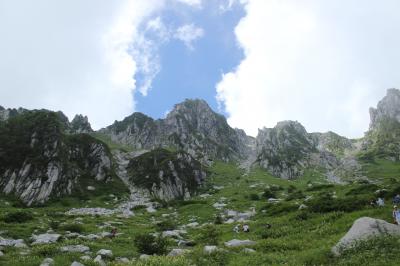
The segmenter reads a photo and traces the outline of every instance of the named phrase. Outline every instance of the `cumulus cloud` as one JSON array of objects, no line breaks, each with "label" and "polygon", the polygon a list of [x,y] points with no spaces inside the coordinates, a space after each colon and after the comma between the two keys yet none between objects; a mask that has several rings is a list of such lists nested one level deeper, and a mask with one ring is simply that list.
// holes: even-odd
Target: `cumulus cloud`
[{"label": "cumulus cloud", "polygon": [[74,0],[62,1],[40,0],[36,1],[16,0],[14,1],[0,1],[0,31],[2,35],[0,45],[0,94],[1,104],[7,107],[44,108],[64,111],[70,118],[77,113],[88,115],[95,128],[103,127],[132,112],[134,108],[133,93],[137,88],[134,75],[142,71],[145,81],[140,90],[144,95],[157,70],[157,64],[153,64],[151,45],[143,36],[139,30],[141,24],[154,13],[163,7],[164,1],[154,0],[145,1],[137,0],[108,1],[104,0],[92,0],[84,1]]},{"label": "cumulus cloud", "polygon": [[197,8],[201,8],[202,6],[202,0],[175,0],[178,2],[191,6]]},{"label": "cumulus cloud", "polygon": [[193,50],[194,49],[193,44],[193,42],[200,38],[204,36],[204,31],[201,27],[197,27],[193,24],[187,24],[182,26],[177,29],[174,35],[174,39],[175,38],[182,41],[189,50]]},{"label": "cumulus cloud", "polygon": [[241,0],[246,13],[235,29],[238,45],[244,50],[244,58],[233,71],[223,74],[221,81],[216,85],[217,98],[229,116],[228,122],[233,126],[243,128],[251,135],[257,135],[257,129],[264,126],[272,127],[280,120],[297,120],[305,125],[308,131],[325,131],[332,130],[350,137],[359,137],[368,129],[369,117],[368,108],[375,105],[389,87],[400,87],[400,77],[397,72],[400,55],[399,44],[400,18],[396,12],[400,7],[400,2],[392,0],[378,2],[370,0],[361,2],[354,0],[325,1],[311,0],[302,1],[290,0]]}]

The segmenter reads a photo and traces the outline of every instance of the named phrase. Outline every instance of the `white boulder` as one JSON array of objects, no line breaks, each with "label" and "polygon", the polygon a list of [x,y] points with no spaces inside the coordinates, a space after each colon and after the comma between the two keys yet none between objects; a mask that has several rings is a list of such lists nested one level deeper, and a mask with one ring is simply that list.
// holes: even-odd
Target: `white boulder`
[{"label": "white boulder", "polygon": [[32,241],[33,239],[32,245],[45,244],[54,243],[58,241],[61,237],[61,235],[59,234],[54,234],[44,233],[46,234],[34,235],[32,237]]},{"label": "white boulder", "polygon": [[400,235],[400,226],[393,224],[387,222],[383,220],[367,217],[363,217],[358,219],[354,222],[352,226],[345,236],[341,238],[339,242],[332,248],[332,252],[336,255],[340,255],[343,250],[351,248],[359,241],[365,240],[372,237],[376,237],[381,236],[386,234],[393,235]]},{"label": "white boulder", "polygon": [[69,252],[84,253],[90,251],[90,248],[86,246],[82,245],[67,245],[69,246],[64,246],[60,248],[61,252]]},{"label": "white boulder", "polygon": [[101,255],[103,257],[112,258],[113,256],[113,252],[110,250],[104,249],[99,250],[96,254],[99,255]]}]

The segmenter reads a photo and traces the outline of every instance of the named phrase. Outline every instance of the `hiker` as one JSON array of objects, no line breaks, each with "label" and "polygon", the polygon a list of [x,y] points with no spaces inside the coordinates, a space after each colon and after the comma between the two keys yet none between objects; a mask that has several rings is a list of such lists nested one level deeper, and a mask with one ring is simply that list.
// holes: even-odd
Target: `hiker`
[{"label": "hiker", "polygon": [[396,204],[400,204],[400,196],[398,193],[393,199],[393,203]]},{"label": "hiker", "polygon": [[240,225],[238,224],[234,227],[233,231],[236,233],[239,233],[240,229]]},{"label": "hiker", "polygon": [[248,224],[245,224],[243,227],[243,232],[247,232],[246,233],[250,232],[250,229]]},{"label": "hiker", "polygon": [[393,211],[392,215],[393,215],[394,220],[397,225],[400,225],[400,212],[395,204]]},{"label": "hiker", "polygon": [[117,233],[117,229],[116,228],[112,228],[110,238],[114,238],[115,237]]},{"label": "hiker", "polygon": [[379,197],[376,202],[377,206],[379,207],[383,207],[385,205],[384,200],[383,198]]}]

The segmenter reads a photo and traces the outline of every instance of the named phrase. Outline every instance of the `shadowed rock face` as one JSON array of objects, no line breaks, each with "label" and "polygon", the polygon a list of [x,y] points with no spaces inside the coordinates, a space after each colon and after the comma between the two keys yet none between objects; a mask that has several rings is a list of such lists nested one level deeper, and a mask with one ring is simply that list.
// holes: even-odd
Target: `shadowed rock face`
[{"label": "shadowed rock face", "polygon": [[51,197],[58,197],[70,194],[82,188],[80,184],[93,181],[106,183],[112,175],[110,153],[105,145],[87,135],[64,135],[65,124],[58,113],[46,111],[27,111],[16,116],[9,118],[5,123],[0,125],[0,190],[7,194],[13,194],[28,205],[47,202]]},{"label": "shadowed rock face", "polygon": [[168,201],[174,199],[182,199],[189,198],[194,195],[207,176],[201,163],[185,152],[173,152],[163,149],[156,149],[130,160],[128,167],[128,180],[136,187],[147,190],[152,196],[158,199]]},{"label": "shadowed rock face", "polygon": [[152,149],[160,147],[168,148],[172,147],[183,150],[198,159],[205,161],[208,159],[218,159],[226,161],[243,159],[248,151],[247,145],[251,138],[246,135],[244,131],[232,129],[228,124],[224,116],[214,113],[205,101],[201,100],[186,100],[185,102],[175,105],[174,109],[169,113],[165,119],[155,120],[140,113],[135,113],[129,117],[106,128],[101,130],[101,132],[110,136],[112,140],[122,144],[126,144],[138,149]]}]

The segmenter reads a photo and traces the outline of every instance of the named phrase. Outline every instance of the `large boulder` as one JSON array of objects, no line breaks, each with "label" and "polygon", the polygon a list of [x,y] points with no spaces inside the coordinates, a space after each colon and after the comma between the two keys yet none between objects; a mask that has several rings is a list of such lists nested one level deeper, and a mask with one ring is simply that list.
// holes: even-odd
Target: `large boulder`
[{"label": "large boulder", "polygon": [[400,235],[400,226],[393,224],[387,222],[383,220],[367,217],[363,217],[356,220],[350,229],[345,236],[341,238],[339,242],[332,248],[332,251],[335,255],[339,255],[345,250],[353,247],[360,241],[366,240],[372,237],[376,237],[386,235]]},{"label": "large boulder", "polygon": [[61,237],[61,235],[59,234],[54,234],[44,233],[46,234],[34,235],[32,237],[32,241],[33,239],[32,245],[44,244],[48,244],[57,242]]}]

